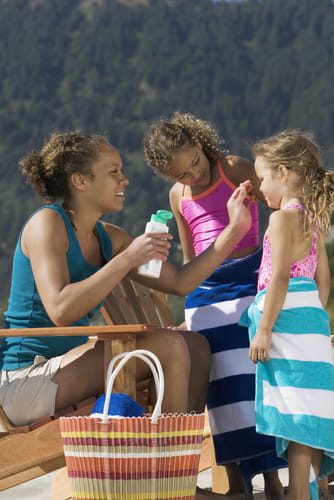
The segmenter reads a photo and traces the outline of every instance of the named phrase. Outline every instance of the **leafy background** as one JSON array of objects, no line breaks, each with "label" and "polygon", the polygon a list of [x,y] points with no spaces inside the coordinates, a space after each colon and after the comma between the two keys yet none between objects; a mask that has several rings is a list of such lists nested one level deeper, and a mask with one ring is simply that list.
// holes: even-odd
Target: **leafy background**
[{"label": "leafy background", "polygon": [[[150,123],[177,110],[190,112],[214,123],[226,141],[226,146],[231,152],[250,158],[250,144],[283,128],[294,127],[313,131],[321,146],[324,163],[330,169],[333,165],[334,100],[333,96],[334,6],[331,0],[248,0],[236,2],[195,0],[0,0],[0,284],[0,312],[4,311],[7,304],[12,253],[23,221],[39,202],[18,172],[18,159],[32,149],[41,147],[44,138],[52,131],[79,129],[86,133],[103,133],[121,150],[126,172],[131,180],[124,212],[112,216],[110,220],[123,226],[134,235],[141,233],[150,213],[158,208],[168,208],[168,184],[153,174],[143,161],[142,138]],[[182,315],[182,303],[172,297],[172,306],[178,321]],[[331,242],[327,247],[333,276],[334,248]],[[172,258],[175,263],[180,262],[180,250],[175,243]],[[329,311],[334,319],[333,277]],[[262,211],[262,231],[266,221],[266,212]]]}]

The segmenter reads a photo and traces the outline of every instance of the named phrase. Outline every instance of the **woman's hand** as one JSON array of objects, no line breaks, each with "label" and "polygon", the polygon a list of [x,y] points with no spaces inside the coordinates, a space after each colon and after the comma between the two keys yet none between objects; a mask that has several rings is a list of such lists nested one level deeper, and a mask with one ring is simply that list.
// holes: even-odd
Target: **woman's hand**
[{"label": "woman's hand", "polygon": [[134,239],[124,251],[124,255],[131,263],[131,268],[139,267],[140,265],[144,264],[153,259],[159,259],[165,262],[168,257],[171,245],[169,241],[174,237],[170,234],[165,232],[158,233],[157,231],[153,233],[146,233],[141,235]]},{"label": "woman's hand", "polygon": [[272,331],[258,329],[253,339],[250,344],[249,353],[249,357],[255,364],[259,361],[264,362],[270,360],[270,349],[272,337]]},{"label": "woman's hand", "polygon": [[255,196],[249,194],[252,189],[252,183],[248,180],[240,184],[240,185],[232,194],[227,203],[227,207],[230,221],[230,225],[231,224],[239,228],[244,230],[245,233],[250,229],[252,221],[250,212],[249,208],[251,204],[255,201]]}]

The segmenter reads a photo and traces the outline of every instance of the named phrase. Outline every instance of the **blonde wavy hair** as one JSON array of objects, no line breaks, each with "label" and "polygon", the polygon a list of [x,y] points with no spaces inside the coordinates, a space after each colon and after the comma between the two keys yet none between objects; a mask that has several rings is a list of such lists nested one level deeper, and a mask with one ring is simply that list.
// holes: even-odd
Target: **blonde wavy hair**
[{"label": "blonde wavy hair", "polygon": [[287,129],[275,135],[260,141],[253,145],[252,152],[254,159],[259,156],[264,157],[270,167],[278,174],[279,168],[282,165],[296,174],[299,180],[298,188],[301,188],[301,202],[306,210],[303,218],[304,222],[304,231],[306,235],[310,234],[316,225],[326,236],[330,232],[331,216],[334,206],[334,172],[326,170],[321,166],[321,158],[319,148],[315,141],[312,133],[293,129]]},{"label": "blonde wavy hair", "polygon": [[144,153],[147,164],[155,171],[163,176],[168,177],[169,169],[169,162],[180,149],[188,147],[194,147],[200,143],[204,153],[207,157],[211,165],[215,164],[220,157],[227,152],[220,146],[223,142],[219,137],[213,125],[190,114],[182,114],[176,111],[170,119],[163,119],[151,125],[144,139]]}]

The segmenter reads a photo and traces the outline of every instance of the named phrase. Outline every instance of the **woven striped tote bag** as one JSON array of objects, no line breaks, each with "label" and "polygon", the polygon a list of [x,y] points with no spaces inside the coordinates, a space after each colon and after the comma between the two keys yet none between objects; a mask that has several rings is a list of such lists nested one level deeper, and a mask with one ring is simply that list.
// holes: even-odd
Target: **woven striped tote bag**
[{"label": "woven striped tote bag", "polygon": [[[128,353],[123,353],[113,358],[108,369],[106,397],[102,417],[60,417],[60,427],[73,500],[194,500],[195,494],[204,425],[204,414],[161,414],[161,407],[164,391],[164,380],[162,368],[159,359],[150,351],[136,350]],[[137,357],[145,361],[152,371],[156,387],[157,401],[152,413],[139,417],[117,417],[108,415],[109,400],[115,378],[126,362],[133,357]]]}]

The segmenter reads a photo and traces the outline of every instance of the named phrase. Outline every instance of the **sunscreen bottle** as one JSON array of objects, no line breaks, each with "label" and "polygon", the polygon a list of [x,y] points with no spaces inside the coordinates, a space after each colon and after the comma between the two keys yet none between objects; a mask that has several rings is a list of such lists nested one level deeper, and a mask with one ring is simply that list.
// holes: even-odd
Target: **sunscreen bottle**
[{"label": "sunscreen bottle", "polygon": [[[173,213],[168,210],[159,210],[154,214],[152,214],[149,222],[147,222],[145,229],[145,233],[162,232],[168,232],[169,230],[167,223],[167,221],[173,217]],[[162,260],[158,259],[154,259],[138,267],[138,273],[142,275],[158,278],[160,274],[162,264]]]}]

